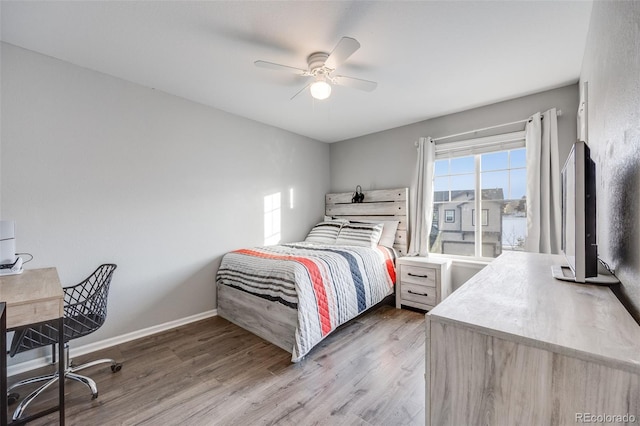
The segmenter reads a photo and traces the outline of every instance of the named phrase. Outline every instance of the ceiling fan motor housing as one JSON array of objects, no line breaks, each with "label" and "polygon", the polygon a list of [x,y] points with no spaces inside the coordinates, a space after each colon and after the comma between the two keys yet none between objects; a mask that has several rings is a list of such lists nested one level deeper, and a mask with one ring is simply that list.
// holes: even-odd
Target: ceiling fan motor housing
[{"label": "ceiling fan motor housing", "polygon": [[316,75],[320,73],[324,74],[328,74],[331,70],[325,67],[325,63],[330,54],[323,52],[315,52],[308,56],[307,60],[309,68],[309,70],[312,75]]}]

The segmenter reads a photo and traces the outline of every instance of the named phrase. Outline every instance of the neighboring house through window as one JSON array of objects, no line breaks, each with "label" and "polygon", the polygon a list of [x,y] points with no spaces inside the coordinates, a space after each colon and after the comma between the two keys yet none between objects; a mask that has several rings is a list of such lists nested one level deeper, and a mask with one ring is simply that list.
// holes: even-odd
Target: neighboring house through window
[{"label": "neighboring house through window", "polygon": [[[499,145],[487,148],[485,145],[480,152],[468,154],[468,150],[458,157],[455,153],[449,153],[446,158],[436,159],[434,166],[434,222],[437,226],[432,226],[430,240],[430,253],[436,253],[489,258],[497,257],[504,250],[523,250],[526,231],[526,148],[505,149]],[[477,222],[483,225],[476,229]]]}]

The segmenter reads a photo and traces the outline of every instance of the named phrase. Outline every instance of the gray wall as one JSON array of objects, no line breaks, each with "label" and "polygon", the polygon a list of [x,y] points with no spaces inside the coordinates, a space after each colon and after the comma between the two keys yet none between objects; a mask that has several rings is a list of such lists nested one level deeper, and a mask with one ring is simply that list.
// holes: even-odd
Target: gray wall
[{"label": "gray wall", "polygon": [[[216,307],[214,277],[222,255],[232,249],[263,244],[263,197],[276,192],[282,192],[282,241],[301,240],[324,213],[324,195],[329,189],[329,145],[7,44],[2,44],[1,217],[17,222],[17,249],[35,255],[28,268],[56,266],[64,285],[76,284],[102,262],[118,263],[110,298],[108,321],[100,331],[76,344],[86,344],[205,312]],[[293,188],[294,206],[290,209],[289,190]]]},{"label": "gray wall", "polygon": [[[400,187],[409,187],[415,170],[416,154],[415,141],[424,136],[439,137],[490,126],[522,120],[539,111],[544,111],[554,107],[562,110],[563,114],[558,119],[558,125],[561,165],[562,166],[576,137],[576,120],[579,98],[578,85],[574,84],[556,89],[428,120],[405,126],[361,137],[335,143],[331,145],[331,190],[335,192],[350,191],[360,184],[364,190]],[[482,267],[482,264],[454,262],[453,273],[454,287],[458,287]]]},{"label": "gray wall", "polygon": [[364,189],[383,189],[391,187],[409,187],[414,172],[416,159],[416,150],[414,143],[420,137],[430,136],[434,138],[490,126],[524,119],[536,112],[543,111],[554,107],[562,110],[563,114],[558,120],[561,163],[563,164],[576,137],[576,118],[579,96],[577,84],[568,86],[445,116],[439,117],[365,136],[331,144],[331,191],[351,191],[359,184]]},{"label": "gray wall", "polygon": [[588,142],[597,165],[598,181],[597,205],[598,211],[598,240],[600,256],[616,269],[616,273],[622,282],[620,293],[634,316],[640,322],[640,69],[640,2],[623,1],[619,2],[594,2],[580,82],[588,82]]}]

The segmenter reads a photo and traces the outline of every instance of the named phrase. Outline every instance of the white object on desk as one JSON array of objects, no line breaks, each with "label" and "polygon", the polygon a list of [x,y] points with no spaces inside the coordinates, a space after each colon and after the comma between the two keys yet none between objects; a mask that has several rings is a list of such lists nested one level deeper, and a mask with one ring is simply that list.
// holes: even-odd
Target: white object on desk
[{"label": "white object on desk", "polygon": [[0,269],[0,276],[14,275],[21,274],[23,271],[23,261],[21,257],[17,257],[13,264],[10,268],[4,268]]},{"label": "white object on desk", "polygon": [[22,270],[23,261],[21,257],[16,258],[15,237],[15,222],[4,220],[0,222],[0,265],[5,266],[0,269],[0,276],[13,275],[22,273],[23,269]]},{"label": "white object on desk", "polygon": [[16,246],[15,248],[15,222],[13,221],[2,220],[0,223],[0,264],[13,264],[15,261]]},{"label": "white object on desk", "polygon": [[430,257],[401,257],[396,260],[397,271],[396,294],[396,308],[400,309],[402,305],[408,306],[428,311],[432,309],[452,292],[451,275],[451,260],[447,259]]}]

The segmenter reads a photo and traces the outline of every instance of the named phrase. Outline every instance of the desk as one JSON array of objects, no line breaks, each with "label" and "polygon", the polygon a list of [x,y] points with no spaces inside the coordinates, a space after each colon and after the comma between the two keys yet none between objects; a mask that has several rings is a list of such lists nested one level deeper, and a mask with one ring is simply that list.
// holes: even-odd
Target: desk
[{"label": "desk", "polygon": [[[26,325],[58,319],[59,341],[58,347],[59,387],[59,405],[19,420],[11,424],[21,424],[59,410],[60,425],[64,425],[64,350],[63,333],[64,293],[57,272],[55,268],[42,268],[44,269],[27,270],[18,275],[4,276],[0,277],[0,301],[6,303],[6,330]],[[6,347],[3,356],[2,370],[0,374],[3,380],[3,385],[6,386]],[[5,425],[7,421],[6,411],[0,419],[0,424]],[[2,405],[4,412],[6,408],[6,389],[0,397],[5,398]],[[6,335],[4,331],[1,336],[6,346]]]},{"label": "desk", "polygon": [[4,403],[0,404],[0,424],[5,425],[7,421],[7,405],[6,401],[7,389],[7,378],[5,373],[7,368],[6,353],[6,305],[4,302],[0,302],[0,350],[4,355],[0,357],[0,395],[4,395],[5,399]]}]

